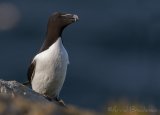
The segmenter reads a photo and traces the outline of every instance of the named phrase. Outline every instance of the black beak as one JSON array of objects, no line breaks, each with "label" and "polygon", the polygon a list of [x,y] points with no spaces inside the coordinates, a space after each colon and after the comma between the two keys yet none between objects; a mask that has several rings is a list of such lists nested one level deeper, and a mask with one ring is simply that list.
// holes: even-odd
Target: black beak
[{"label": "black beak", "polygon": [[79,19],[78,15],[73,15],[73,20],[74,18],[75,22],[79,20]]},{"label": "black beak", "polygon": [[60,15],[69,19],[70,19],[75,22],[79,20],[79,19],[78,15],[70,14],[63,14],[65,15]]}]

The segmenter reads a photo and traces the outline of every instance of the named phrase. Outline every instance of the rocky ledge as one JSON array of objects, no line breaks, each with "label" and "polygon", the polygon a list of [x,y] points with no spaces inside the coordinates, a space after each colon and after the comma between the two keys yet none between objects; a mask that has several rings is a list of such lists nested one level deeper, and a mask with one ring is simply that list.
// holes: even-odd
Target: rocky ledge
[{"label": "rocky ledge", "polygon": [[29,88],[16,81],[8,81],[0,80],[0,115],[101,115],[91,111],[87,110],[83,110],[71,105],[66,105],[66,107],[62,106],[56,101],[49,101],[41,95],[35,92]]}]

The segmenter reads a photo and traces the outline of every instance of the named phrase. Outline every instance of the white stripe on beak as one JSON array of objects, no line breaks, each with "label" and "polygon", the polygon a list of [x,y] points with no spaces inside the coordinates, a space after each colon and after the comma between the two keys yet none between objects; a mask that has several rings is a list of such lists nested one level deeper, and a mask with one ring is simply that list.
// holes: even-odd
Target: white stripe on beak
[{"label": "white stripe on beak", "polygon": [[65,14],[60,16],[65,16],[63,17],[67,16],[71,16],[73,14]]},{"label": "white stripe on beak", "polygon": [[69,14],[63,14],[65,15],[60,15],[65,17],[68,16],[72,16],[74,18],[75,22],[80,19],[79,18],[77,15]]}]

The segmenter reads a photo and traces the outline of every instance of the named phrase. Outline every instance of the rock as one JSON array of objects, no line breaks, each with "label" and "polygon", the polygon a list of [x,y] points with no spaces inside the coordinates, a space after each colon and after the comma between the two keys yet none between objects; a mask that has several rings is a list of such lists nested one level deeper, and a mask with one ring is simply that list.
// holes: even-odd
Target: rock
[{"label": "rock", "polygon": [[8,81],[0,80],[0,115],[101,115],[94,112],[87,110],[83,110],[76,107],[75,106],[67,105],[67,108],[64,107],[55,101],[49,101],[40,94],[39,94],[35,92],[29,88],[16,81]]},{"label": "rock", "polygon": [[47,100],[41,95],[35,92],[29,88],[16,81],[8,81],[0,80],[0,93],[4,95],[7,94],[5,95],[11,96],[13,97],[18,95],[19,96],[23,97],[31,101],[38,101],[42,103],[48,103],[49,101]]}]

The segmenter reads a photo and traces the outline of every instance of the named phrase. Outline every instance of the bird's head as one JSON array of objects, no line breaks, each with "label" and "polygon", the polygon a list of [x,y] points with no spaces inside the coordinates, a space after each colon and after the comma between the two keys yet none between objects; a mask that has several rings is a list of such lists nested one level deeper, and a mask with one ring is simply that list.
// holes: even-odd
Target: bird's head
[{"label": "bird's head", "polygon": [[57,13],[53,13],[49,18],[48,27],[53,29],[58,28],[63,30],[65,27],[79,20],[78,16],[73,14],[63,13],[59,12],[55,12]]}]

